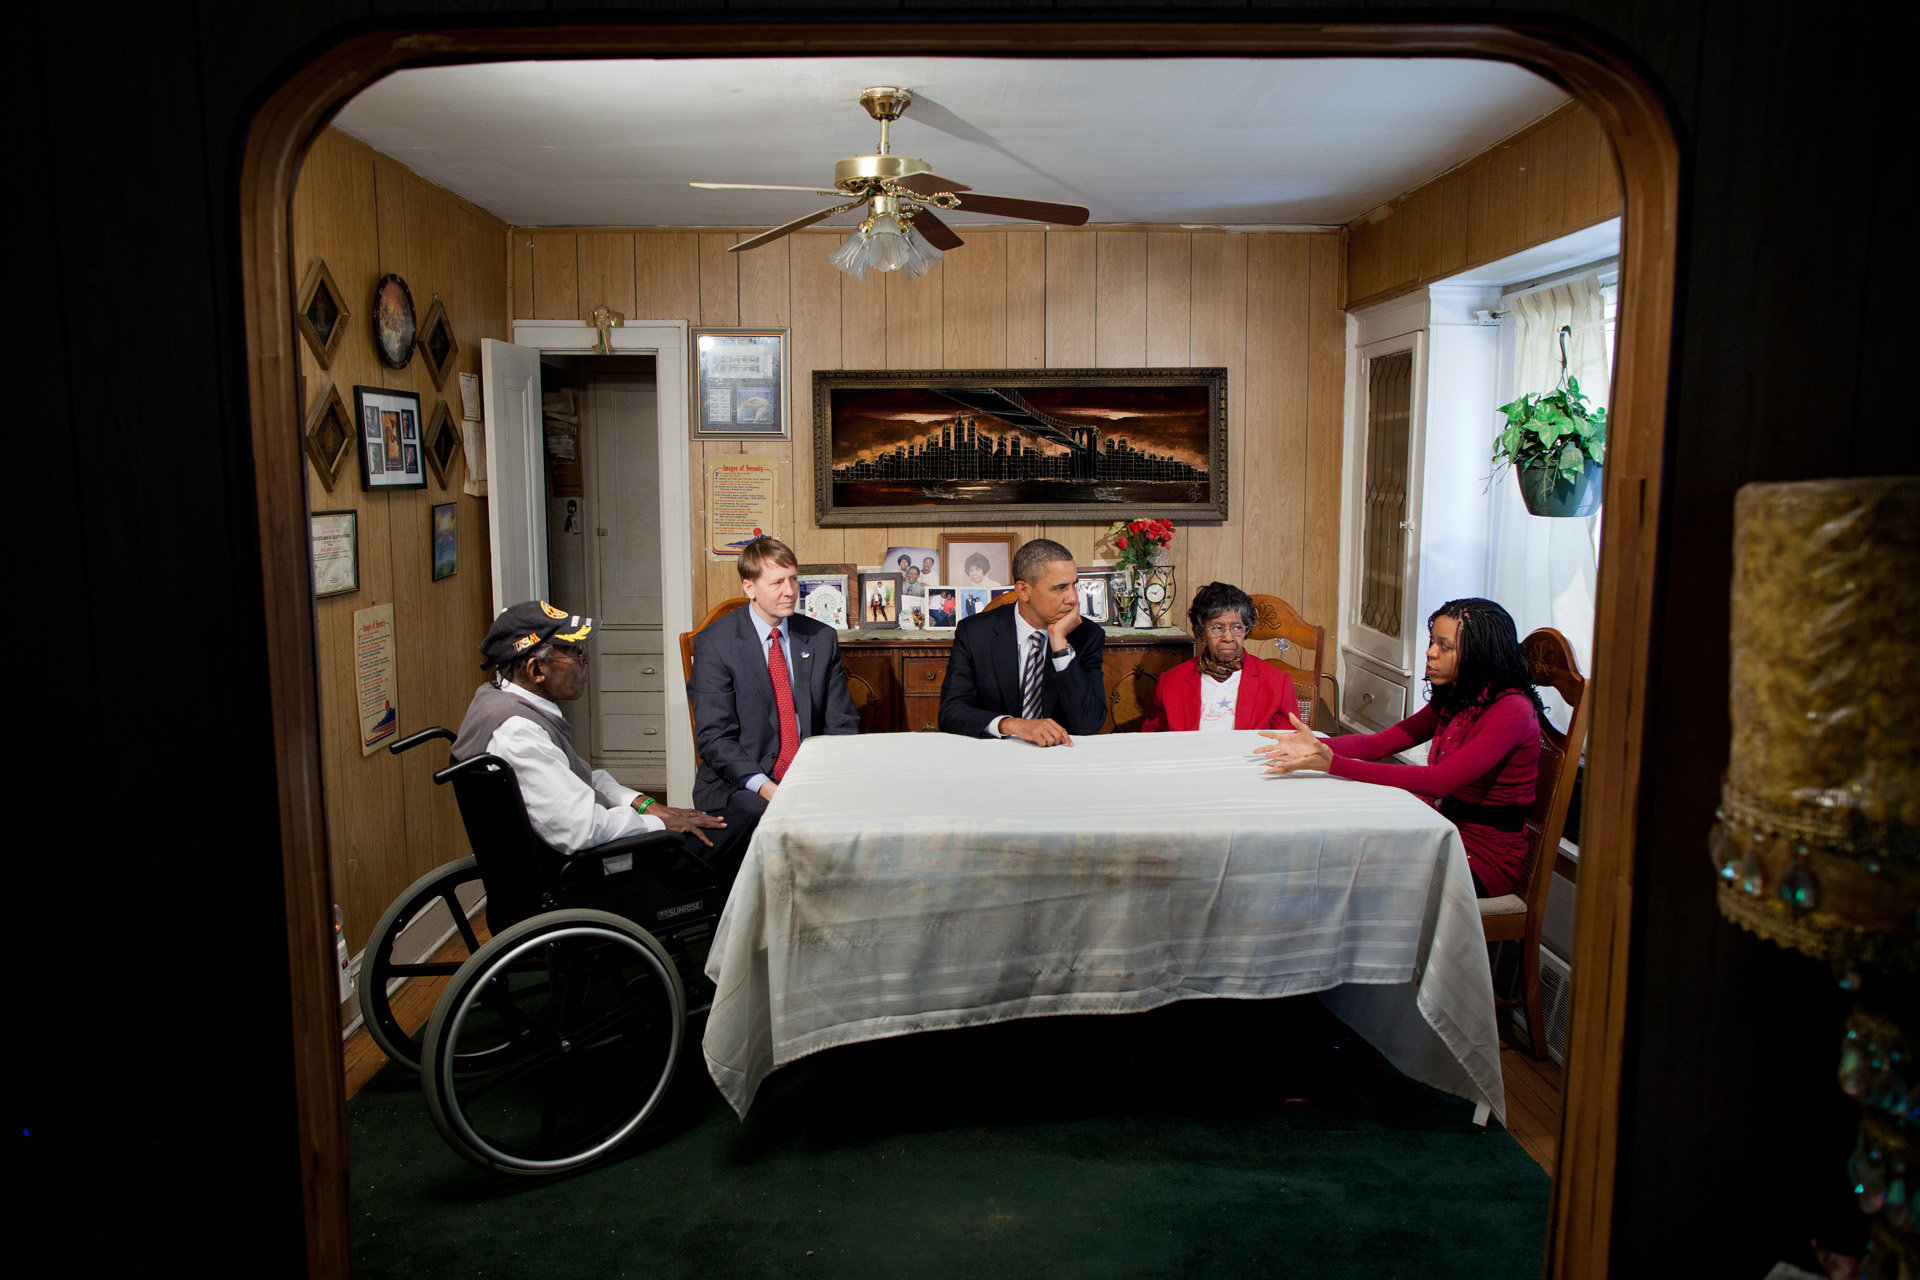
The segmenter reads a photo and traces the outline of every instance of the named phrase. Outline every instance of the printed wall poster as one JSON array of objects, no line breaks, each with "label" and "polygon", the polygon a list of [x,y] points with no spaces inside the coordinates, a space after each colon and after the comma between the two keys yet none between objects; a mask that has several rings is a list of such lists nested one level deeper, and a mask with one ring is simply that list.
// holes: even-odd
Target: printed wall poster
[{"label": "printed wall poster", "polygon": [[395,705],[396,663],[393,604],[387,603],[356,611],[353,615],[355,682],[363,757],[373,754],[398,732],[397,709]]},{"label": "printed wall poster", "polygon": [[707,548],[711,560],[732,560],[751,539],[772,533],[778,459],[772,455],[714,454],[707,457]]}]

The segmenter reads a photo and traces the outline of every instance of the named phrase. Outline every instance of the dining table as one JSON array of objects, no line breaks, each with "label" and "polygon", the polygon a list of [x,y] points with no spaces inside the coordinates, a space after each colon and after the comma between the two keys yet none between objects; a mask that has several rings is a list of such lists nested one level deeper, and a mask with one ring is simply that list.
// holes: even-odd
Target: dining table
[{"label": "dining table", "polygon": [[[1090,735],[1044,750],[1022,741],[914,733],[814,737],[804,742],[755,831],[712,940],[705,971],[716,988],[702,1043],[711,1078],[742,1117],[765,1079],[780,1067],[823,1049],[893,1036],[1040,1016],[1142,1012],[1184,998],[1272,999],[1312,994],[1407,1076],[1475,1103],[1475,1122],[1505,1111],[1488,952],[1462,843],[1454,824],[1411,792],[1313,773],[1268,774],[1255,731]],[[1221,1063],[1229,1075],[1257,1075],[1252,1063]]]}]

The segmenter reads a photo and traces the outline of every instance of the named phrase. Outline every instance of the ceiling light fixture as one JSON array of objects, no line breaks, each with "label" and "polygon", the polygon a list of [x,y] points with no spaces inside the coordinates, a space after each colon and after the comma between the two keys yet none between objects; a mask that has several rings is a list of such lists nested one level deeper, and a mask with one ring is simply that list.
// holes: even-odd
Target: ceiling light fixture
[{"label": "ceiling light fixture", "polygon": [[828,256],[836,268],[864,282],[867,273],[905,270],[909,279],[926,274],[942,260],[945,250],[959,247],[962,241],[933,210],[955,210],[1075,226],[1086,224],[1090,212],[1081,206],[980,193],[932,173],[926,161],[890,153],[890,126],[912,102],[912,94],[904,88],[883,85],[862,91],[858,100],[881,129],[876,153],[842,159],[836,165],[832,188],[755,184],[694,182],[689,185],[703,189],[792,191],[852,199],[798,219],[733,245],[730,252],[748,251],[836,215],[866,206],[866,214],[860,225]]}]

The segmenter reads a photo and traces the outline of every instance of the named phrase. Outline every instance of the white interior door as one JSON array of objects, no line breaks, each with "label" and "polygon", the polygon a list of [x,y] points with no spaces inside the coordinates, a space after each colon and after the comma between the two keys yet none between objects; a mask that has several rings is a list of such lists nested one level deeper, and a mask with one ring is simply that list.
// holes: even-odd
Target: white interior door
[{"label": "white interior door", "polygon": [[488,508],[494,612],[528,599],[545,599],[548,593],[548,559],[541,405],[540,353],[535,349],[483,338],[482,343],[483,410],[488,464]]}]

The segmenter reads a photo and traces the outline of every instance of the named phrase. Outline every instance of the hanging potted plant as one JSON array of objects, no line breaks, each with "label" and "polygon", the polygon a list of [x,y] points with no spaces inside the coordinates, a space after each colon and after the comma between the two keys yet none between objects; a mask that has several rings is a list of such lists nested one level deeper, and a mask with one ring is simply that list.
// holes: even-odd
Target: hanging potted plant
[{"label": "hanging potted plant", "polygon": [[1562,329],[1562,385],[1544,395],[1529,393],[1499,408],[1507,423],[1495,440],[1493,463],[1511,462],[1516,468],[1521,495],[1530,514],[1552,517],[1584,517],[1600,508],[1606,437],[1606,409],[1590,407],[1576,380],[1566,375],[1565,340],[1568,332]]}]

